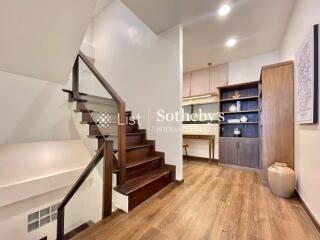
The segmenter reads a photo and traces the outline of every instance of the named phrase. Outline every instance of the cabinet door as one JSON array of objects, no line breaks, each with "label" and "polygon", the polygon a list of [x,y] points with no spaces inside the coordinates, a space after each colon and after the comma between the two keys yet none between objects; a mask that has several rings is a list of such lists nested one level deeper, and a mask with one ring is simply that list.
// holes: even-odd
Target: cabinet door
[{"label": "cabinet door", "polygon": [[237,165],[237,139],[231,138],[220,138],[219,141],[219,162],[223,164],[233,165]]},{"label": "cabinet door", "polygon": [[218,65],[211,68],[210,88],[210,90],[209,88],[210,93],[216,92],[217,93],[218,91],[217,87],[221,87],[227,85],[228,79],[228,64],[220,64],[222,65]]},{"label": "cabinet door", "polygon": [[191,80],[191,96],[201,95],[204,94],[208,94],[209,92],[209,73],[208,69],[202,69],[200,70],[192,71]]},{"label": "cabinet door", "polygon": [[241,166],[251,168],[260,168],[259,159],[259,140],[257,139],[238,139],[238,165]]},{"label": "cabinet door", "polygon": [[262,70],[262,111],[263,109],[262,122],[263,125],[262,130],[262,153],[263,165],[262,178],[265,183],[268,179],[268,167],[274,163],[280,161],[286,163],[290,168],[294,168],[294,67],[292,63],[288,62],[275,67],[266,68]]},{"label": "cabinet door", "polygon": [[189,73],[184,73],[183,80],[183,97],[188,97],[190,96],[191,88],[191,72],[187,72]]}]

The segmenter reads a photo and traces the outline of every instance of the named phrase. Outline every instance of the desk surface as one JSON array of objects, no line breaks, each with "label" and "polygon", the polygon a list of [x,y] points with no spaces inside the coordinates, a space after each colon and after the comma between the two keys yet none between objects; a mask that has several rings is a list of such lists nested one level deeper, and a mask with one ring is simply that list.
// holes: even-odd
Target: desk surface
[{"label": "desk surface", "polygon": [[203,139],[214,138],[215,136],[214,134],[210,135],[198,134],[183,134],[183,138],[186,139]]}]

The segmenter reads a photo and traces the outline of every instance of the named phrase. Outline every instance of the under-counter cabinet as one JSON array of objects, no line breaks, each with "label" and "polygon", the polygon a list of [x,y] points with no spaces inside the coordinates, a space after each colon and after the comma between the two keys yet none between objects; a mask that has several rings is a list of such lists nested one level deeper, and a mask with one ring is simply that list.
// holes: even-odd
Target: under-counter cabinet
[{"label": "under-counter cabinet", "polygon": [[220,151],[220,157],[219,162],[223,164],[240,166],[250,168],[260,168],[259,145],[259,139],[241,138],[236,138],[220,137],[219,147]]}]

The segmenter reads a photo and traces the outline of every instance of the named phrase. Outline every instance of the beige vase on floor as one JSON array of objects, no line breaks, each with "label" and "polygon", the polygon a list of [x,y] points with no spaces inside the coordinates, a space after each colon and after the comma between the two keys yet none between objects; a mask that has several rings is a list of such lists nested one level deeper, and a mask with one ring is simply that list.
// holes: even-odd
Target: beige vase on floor
[{"label": "beige vase on floor", "polygon": [[268,180],[270,189],[273,194],[277,196],[285,198],[289,198],[293,195],[295,188],[295,174],[293,170],[291,168],[287,167],[287,164],[283,163],[276,162],[268,168]]}]

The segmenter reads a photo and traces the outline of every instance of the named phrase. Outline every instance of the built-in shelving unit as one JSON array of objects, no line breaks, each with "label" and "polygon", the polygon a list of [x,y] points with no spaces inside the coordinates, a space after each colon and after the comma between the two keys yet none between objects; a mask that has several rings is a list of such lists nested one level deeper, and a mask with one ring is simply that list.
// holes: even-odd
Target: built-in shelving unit
[{"label": "built-in shelving unit", "polygon": [[[220,162],[226,164],[234,165],[252,168],[261,168],[260,159],[260,147],[261,109],[261,85],[259,81],[256,82],[253,82],[235,85],[230,85],[219,88],[219,107],[220,113],[224,118],[224,120],[219,122],[220,132],[220,139],[219,143],[220,147]],[[234,137],[234,128],[241,129],[241,137]],[[240,120],[244,115],[247,119],[247,121],[241,121]],[[241,122],[229,122],[230,120],[238,121]]]}]

